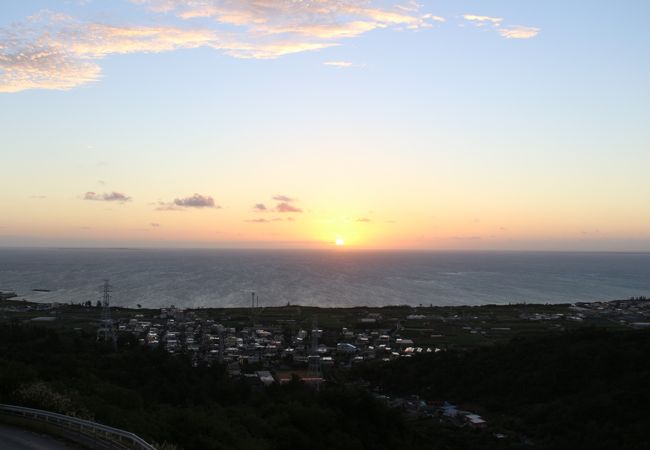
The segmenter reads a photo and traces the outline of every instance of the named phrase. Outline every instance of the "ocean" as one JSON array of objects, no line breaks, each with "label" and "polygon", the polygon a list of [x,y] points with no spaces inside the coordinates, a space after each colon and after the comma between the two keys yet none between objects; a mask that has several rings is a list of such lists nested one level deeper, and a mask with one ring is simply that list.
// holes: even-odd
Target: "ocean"
[{"label": "ocean", "polygon": [[[620,299],[635,296],[650,296],[650,253],[472,252],[401,252],[334,250],[321,251],[273,250],[160,250],[138,249],[0,249],[0,291],[16,291],[20,298],[41,302],[95,302],[100,298],[103,279],[109,279],[113,288],[112,305],[134,307],[139,303],[144,307],[238,307],[250,305],[251,290],[259,296],[260,306],[276,306],[290,304],[330,307],[405,305],[431,305],[442,306],[522,303],[558,303]],[[39,293],[33,289],[50,290]]]}]

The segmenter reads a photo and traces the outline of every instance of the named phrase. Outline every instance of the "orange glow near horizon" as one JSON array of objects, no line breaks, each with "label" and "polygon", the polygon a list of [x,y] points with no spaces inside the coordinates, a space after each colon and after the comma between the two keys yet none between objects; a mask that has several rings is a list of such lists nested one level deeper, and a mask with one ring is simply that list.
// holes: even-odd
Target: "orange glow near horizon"
[{"label": "orange glow near horizon", "polygon": [[[647,124],[649,64],[639,56],[648,40],[639,38],[643,15],[629,8],[613,21],[607,7],[568,27],[534,8],[524,14],[530,22],[523,23],[521,5],[488,16],[450,4],[447,17],[434,15],[436,6],[389,0],[348,0],[333,8],[319,7],[328,2],[262,2],[278,6],[248,9],[247,2],[222,2],[205,17],[205,1],[45,2],[4,2],[0,24],[0,122],[4,189],[0,189],[0,248],[26,246],[63,247],[230,248],[373,250],[501,250],[650,251],[650,188],[647,181],[650,141]],[[597,38],[585,43],[584,36],[596,33],[598,20],[615,30],[621,45],[602,48]],[[539,64],[539,55],[565,55]],[[22,58],[26,48],[41,59]],[[581,64],[572,63],[570,55],[582,54]],[[166,8],[150,8],[149,3],[164,3]],[[619,48],[639,49],[621,55]],[[483,64],[485,57],[500,64]]]},{"label": "orange glow near horizon", "polygon": [[[13,245],[42,246],[86,246],[276,248],[401,249],[514,249],[637,249],[636,242],[648,238],[642,225],[647,222],[647,211],[639,212],[637,222],[619,223],[620,219],[608,218],[609,228],[603,227],[604,219],[585,208],[579,221],[566,214],[560,224],[540,202],[536,211],[514,217],[502,211],[467,211],[457,207],[439,207],[435,216],[416,214],[406,209],[385,210],[380,214],[369,211],[363,214],[358,202],[347,204],[326,199],[320,205],[305,194],[292,204],[303,212],[278,212],[276,205],[267,205],[270,211],[251,211],[257,196],[218,208],[186,208],[178,210],[158,210],[158,205],[139,199],[145,196],[134,191],[134,199],[124,204],[84,200],[71,194],[67,199],[29,199],[30,208],[15,204],[14,209],[24,213],[6,217],[0,234],[11,237],[5,240]],[[330,202],[338,204],[346,213],[338,214],[327,206]],[[394,220],[407,216],[410,220]],[[629,241],[620,241],[625,236]]]}]

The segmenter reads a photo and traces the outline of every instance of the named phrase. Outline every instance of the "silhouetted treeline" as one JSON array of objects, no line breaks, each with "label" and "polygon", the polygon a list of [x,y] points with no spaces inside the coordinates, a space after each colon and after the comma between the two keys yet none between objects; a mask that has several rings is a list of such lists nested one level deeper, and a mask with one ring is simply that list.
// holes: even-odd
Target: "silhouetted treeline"
[{"label": "silhouetted treeline", "polygon": [[19,404],[77,416],[133,431],[151,441],[173,443],[186,450],[235,449],[446,449],[475,449],[508,448],[488,434],[446,427],[429,421],[425,426],[405,420],[399,412],[390,409],[361,389],[330,383],[318,393],[295,381],[288,385],[257,389],[227,377],[222,367],[193,367],[188,359],[182,356],[172,356],[164,351],[139,347],[133,339],[121,339],[117,354],[95,341],[94,335],[58,332],[48,329],[14,324],[0,326],[0,402]]},{"label": "silhouetted treeline", "polygon": [[507,344],[465,352],[443,352],[385,364],[372,364],[356,369],[352,376],[362,378],[391,392],[410,394],[417,393],[430,400],[445,400],[472,405],[480,409],[492,426],[518,434],[535,444],[533,448],[556,449],[650,449],[650,407],[650,331],[629,331],[619,332],[596,329],[586,329],[552,337],[515,339]]},{"label": "silhouetted treeline", "polygon": [[[650,421],[650,331],[618,332],[588,329],[552,337],[516,339],[507,344],[466,352],[451,351],[359,367],[348,376],[354,380],[363,379],[392,393],[419,394],[428,400],[448,400],[481,412],[491,427],[486,431],[474,431],[431,420],[409,420],[360,389],[332,381],[318,393],[297,383],[258,389],[226,376],[223,367],[193,367],[188,358],[138,346],[133,338],[120,339],[118,353],[94,341],[96,336],[14,324],[0,326],[0,402],[21,404],[79,416],[133,431],[152,441],[175,443],[186,450],[199,449],[424,449],[632,449],[650,449],[647,425]],[[492,434],[496,431],[507,433],[508,439],[496,440]]]}]

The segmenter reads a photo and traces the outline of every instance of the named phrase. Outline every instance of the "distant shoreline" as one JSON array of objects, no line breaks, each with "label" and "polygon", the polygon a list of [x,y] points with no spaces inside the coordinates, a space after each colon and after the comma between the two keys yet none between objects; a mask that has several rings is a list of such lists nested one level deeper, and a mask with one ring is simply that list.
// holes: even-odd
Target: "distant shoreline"
[{"label": "distant shoreline", "polygon": [[203,247],[180,246],[176,247],[140,246],[14,246],[0,245],[0,251],[7,250],[22,250],[29,251],[33,250],[86,251],[159,251],[182,252],[187,251],[208,252],[213,251],[236,252],[330,252],[343,254],[348,253],[409,253],[424,254],[428,253],[437,254],[561,254],[650,254],[650,250],[616,250],[594,249],[502,249],[498,248],[490,249],[465,249],[443,248],[420,249],[414,248],[370,248],[349,246],[344,248],[334,246],[310,247]]},{"label": "distant shoreline", "polygon": [[111,300],[115,305],[161,307],[173,304],[179,307],[245,307],[250,305],[250,292],[256,292],[260,306],[295,304],[331,307],[410,305],[460,306],[521,303],[558,304],[629,298],[633,296],[650,295],[650,253],[634,253],[438,251],[300,250],[240,250],[86,249],[15,249],[0,252],[0,290],[15,291],[20,298],[38,302],[95,302],[99,299],[103,282],[108,279],[114,290]]},{"label": "distant shoreline", "polygon": [[[224,310],[248,312],[252,310],[286,310],[290,309],[317,310],[338,310],[342,311],[349,310],[388,310],[393,309],[428,310],[443,309],[448,310],[463,309],[526,307],[536,308],[553,307],[575,307],[599,305],[622,303],[650,303],[650,297],[641,296],[624,299],[615,299],[595,301],[580,301],[564,303],[529,303],[525,302],[519,303],[467,305],[409,305],[405,304],[393,305],[374,305],[338,306],[318,306],[298,304],[263,306],[253,308],[249,306],[197,307],[181,308],[171,304],[161,308],[144,307],[140,308],[125,306],[111,306],[111,310],[136,312],[141,311],[146,312],[172,308],[187,311],[220,311]],[[0,299],[0,306],[6,304],[42,306],[46,305],[86,307],[78,303],[44,302],[37,302],[25,299],[10,298],[12,299]],[[94,304],[85,308],[93,309],[98,307]]]}]

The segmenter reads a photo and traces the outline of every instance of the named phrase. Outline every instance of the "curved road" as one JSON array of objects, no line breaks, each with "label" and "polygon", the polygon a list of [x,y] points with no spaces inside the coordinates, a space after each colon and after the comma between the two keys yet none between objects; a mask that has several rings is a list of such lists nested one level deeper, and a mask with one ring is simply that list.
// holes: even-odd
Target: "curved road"
[{"label": "curved road", "polygon": [[17,428],[0,424],[0,448],[3,450],[73,450],[74,447],[69,446],[62,442],[48,436]]}]

